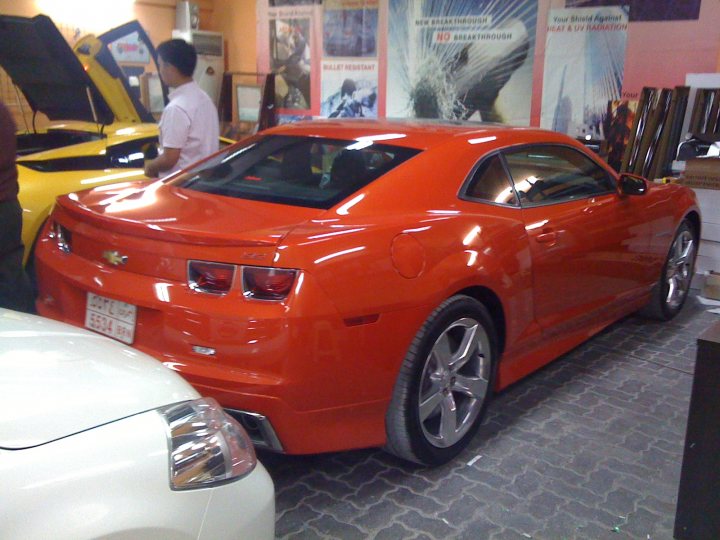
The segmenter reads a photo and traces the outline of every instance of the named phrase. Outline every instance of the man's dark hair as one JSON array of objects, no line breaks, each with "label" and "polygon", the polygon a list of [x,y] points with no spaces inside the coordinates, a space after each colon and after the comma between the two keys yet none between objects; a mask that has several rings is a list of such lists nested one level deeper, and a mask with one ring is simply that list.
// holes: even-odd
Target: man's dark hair
[{"label": "man's dark hair", "polygon": [[197,54],[195,49],[192,45],[181,39],[171,39],[160,44],[157,48],[157,54],[161,57],[163,61],[174,66],[185,76],[192,77],[197,63]]}]

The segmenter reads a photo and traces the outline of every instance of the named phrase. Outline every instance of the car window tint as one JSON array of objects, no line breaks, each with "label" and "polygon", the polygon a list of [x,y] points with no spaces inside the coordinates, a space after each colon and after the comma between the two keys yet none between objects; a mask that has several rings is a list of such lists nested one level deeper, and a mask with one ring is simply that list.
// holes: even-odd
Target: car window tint
[{"label": "car window tint", "polygon": [[519,204],[517,196],[513,188],[504,166],[499,156],[494,155],[482,162],[473,175],[464,194],[464,196],[473,200],[486,201],[502,204],[517,205]]},{"label": "car window tint", "polygon": [[110,146],[107,150],[107,154],[111,168],[144,168],[144,160],[152,158],[151,152],[154,150],[154,155],[157,156],[157,149],[158,137],[151,137],[149,138],[139,139]]},{"label": "car window tint", "polygon": [[506,162],[522,205],[526,206],[552,203],[589,197],[614,191],[616,186],[606,171],[582,153],[569,147],[548,145],[544,146],[527,147],[505,153]]},{"label": "car window tint", "polygon": [[185,188],[219,195],[307,207],[328,208],[397,166],[419,152],[420,150],[354,141],[292,136],[257,136],[243,146],[229,148],[212,159],[180,176],[173,184]]}]

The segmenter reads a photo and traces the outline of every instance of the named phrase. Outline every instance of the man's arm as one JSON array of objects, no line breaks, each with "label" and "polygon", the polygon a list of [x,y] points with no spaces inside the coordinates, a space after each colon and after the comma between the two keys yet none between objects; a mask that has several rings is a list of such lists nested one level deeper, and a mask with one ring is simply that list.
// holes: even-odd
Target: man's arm
[{"label": "man's arm", "polygon": [[145,163],[145,175],[149,177],[158,177],[161,172],[169,170],[175,166],[179,159],[181,150],[178,148],[170,148],[164,147],[162,153],[156,158]]}]

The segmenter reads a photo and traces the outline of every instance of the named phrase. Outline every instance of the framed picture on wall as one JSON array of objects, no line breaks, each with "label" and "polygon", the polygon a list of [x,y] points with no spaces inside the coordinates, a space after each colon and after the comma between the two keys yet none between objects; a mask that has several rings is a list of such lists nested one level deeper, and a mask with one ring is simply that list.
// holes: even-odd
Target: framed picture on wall
[{"label": "framed picture on wall", "polygon": [[153,72],[145,73],[139,76],[140,82],[140,94],[141,102],[149,112],[158,117],[163,111],[165,105],[161,81],[158,73]]},{"label": "framed picture on wall", "polygon": [[278,121],[275,115],[274,100],[274,74],[269,74],[253,72],[229,72],[224,74],[221,94],[218,108],[221,120],[221,133],[228,138],[237,139],[275,125]]},{"label": "framed picture on wall", "polygon": [[259,121],[261,103],[262,99],[262,89],[261,85],[239,84],[234,85],[234,107],[233,116],[234,120],[241,122],[251,122],[255,123]]}]

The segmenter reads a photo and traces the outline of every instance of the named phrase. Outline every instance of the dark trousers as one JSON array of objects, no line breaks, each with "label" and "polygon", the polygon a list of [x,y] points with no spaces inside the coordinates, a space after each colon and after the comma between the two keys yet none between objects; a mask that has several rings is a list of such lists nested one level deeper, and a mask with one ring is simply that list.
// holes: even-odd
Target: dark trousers
[{"label": "dark trousers", "polygon": [[34,312],[34,302],[31,284],[23,268],[22,263],[24,247],[21,239],[22,219],[22,209],[17,199],[5,201],[0,201],[0,307],[31,313]]}]

